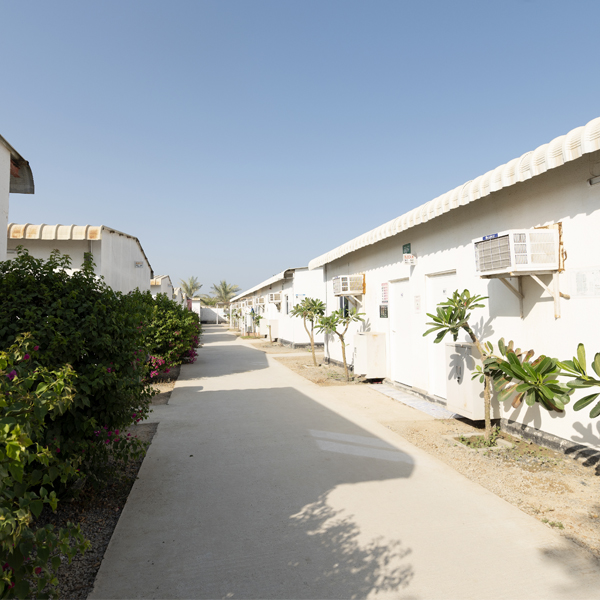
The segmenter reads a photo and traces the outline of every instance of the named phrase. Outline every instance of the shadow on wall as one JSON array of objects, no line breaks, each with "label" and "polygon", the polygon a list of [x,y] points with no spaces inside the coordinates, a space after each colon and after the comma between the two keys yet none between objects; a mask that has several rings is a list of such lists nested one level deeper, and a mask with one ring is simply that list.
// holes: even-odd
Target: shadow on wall
[{"label": "shadow on wall", "polygon": [[202,323],[212,324],[223,323],[227,322],[223,315],[223,311],[218,309],[216,310],[210,307],[206,307],[202,306],[200,310],[200,319]]},{"label": "shadow on wall", "polygon": [[[207,583],[198,598],[228,597],[235,598],[362,598],[381,593],[396,593],[409,585],[414,573],[408,558],[412,551],[398,539],[371,537],[361,524],[370,518],[364,510],[348,510],[346,499],[360,493],[360,484],[411,477],[414,467],[413,458],[293,388],[268,388],[255,390],[207,391],[200,393],[202,410],[206,411],[205,431],[188,432],[203,439],[202,457],[195,468],[203,474],[197,507],[198,514],[211,514],[211,521],[227,523],[228,530],[239,532],[234,546],[214,544],[207,537],[204,550],[211,553],[210,565],[199,566],[207,574],[199,579]],[[214,576],[216,564],[235,564],[225,579]],[[217,456],[219,465],[210,464]]]}]

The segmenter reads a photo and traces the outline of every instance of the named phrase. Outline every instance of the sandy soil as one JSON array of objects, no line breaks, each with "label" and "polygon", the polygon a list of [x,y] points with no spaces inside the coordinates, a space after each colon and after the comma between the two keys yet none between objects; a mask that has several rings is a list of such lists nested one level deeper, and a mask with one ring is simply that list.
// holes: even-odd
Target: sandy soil
[{"label": "sandy soil", "polygon": [[270,342],[267,340],[257,340],[256,342],[252,342],[251,345],[255,348],[263,351],[269,354],[291,354],[289,353],[297,354],[301,353],[311,357],[310,349],[302,348],[292,348],[281,344],[277,342]]},{"label": "sandy soil", "polygon": [[[355,393],[346,393],[345,400],[354,408],[360,410],[420,448],[444,462],[462,474],[551,527],[560,530],[561,534],[589,550],[600,560],[600,464],[595,465],[576,460],[561,453],[503,434],[504,438],[513,443],[512,449],[474,450],[454,439],[460,435],[481,432],[476,423],[463,419],[436,420],[387,396],[378,393],[371,388],[359,391],[360,382],[352,382]],[[343,369],[328,364],[315,368],[309,353],[306,357],[282,357],[276,359],[297,373],[320,385],[348,385],[343,379]]]},{"label": "sandy soil", "polygon": [[[343,368],[333,364],[325,364],[322,362],[324,357],[323,352],[315,352],[318,365],[316,368],[313,363],[312,356],[309,349],[305,356],[277,357],[277,360],[289,368],[315,383],[325,386],[354,384],[365,381],[364,379],[356,378],[350,372],[351,381],[347,383]],[[299,349],[294,352],[299,352]]]}]

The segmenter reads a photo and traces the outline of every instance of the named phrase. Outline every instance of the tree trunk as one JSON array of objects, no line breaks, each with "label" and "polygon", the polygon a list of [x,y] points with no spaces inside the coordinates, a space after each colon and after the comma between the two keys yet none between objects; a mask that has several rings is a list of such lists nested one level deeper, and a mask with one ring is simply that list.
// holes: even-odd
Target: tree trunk
[{"label": "tree trunk", "polygon": [[306,318],[302,321],[304,322],[304,326],[311,343],[311,348],[314,366],[316,367],[317,365],[314,346],[314,341],[312,333],[309,330],[306,323]]},{"label": "tree trunk", "polygon": [[485,430],[484,437],[486,441],[490,440],[492,428],[491,425],[491,395],[492,379],[490,375],[485,375],[484,388],[484,400],[485,422]]},{"label": "tree trunk", "polygon": [[[488,442],[490,439],[492,430],[491,423],[491,402],[492,380],[490,375],[484,374],[484,406],[485,426],[484,439]],[[487,357],[487,353],[478,339],[469,325],[463,327],[480,353],[482,362],[482,369],[485,370],[483,364],[484,359]]]},{"label": "tree trunk", "polygon": [[342,350],[343,363],[345,372],[346,380],[349,381],[349,374],[346,359],[346,355],[344,337],[339,334],[338,335],[339,337],[341,342]]}]

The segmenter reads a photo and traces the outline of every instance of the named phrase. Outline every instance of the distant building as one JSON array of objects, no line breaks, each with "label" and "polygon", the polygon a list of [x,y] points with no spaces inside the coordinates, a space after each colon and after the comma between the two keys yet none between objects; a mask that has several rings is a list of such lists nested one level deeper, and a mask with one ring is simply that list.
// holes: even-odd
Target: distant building
[{"label": "distant building", "polygon": [[160,293],[166,294],[169,299],[173,299],[174,293],[174,289],[169,275],[163,275],[152,278],[150,282],[150,286],[151,294],[155,296]]},{"label": "distant building", "polygon": [[[237,320],[243,333],[255,331],[252,314],[258,314],[263,317],[259,323],[258,334],[268,336],[270,330],[271,338],[291,347],[302,347],[310,345],[310,339],[305,329],[303,319],[292,316],[291,312],[294,306],[308,297],[325,301],[325,286],[323,268],[309,271],[307,267],[288,269],[268,279],[248,290],[232,298],[230,309],[237,312],[241,315]],[[323,346],[323,334],[315,333],[315,343]]]},{"label": "distant building", "polygon": [[26,248],[32,256],[47,260],[54,249],[70,257],[72,270],[79,270],[84,261],[85,252],[91,253],[97,275],[102,276],[108,285],[115,290],[126,293],[138,288],[142,291],[150,290],[150,281],[153,276],[153,271],[138,238],[102,225],[98,226],[86,225],[80,226],[74,225],[18,224],[10,223],[8,227],[8,258],[15,257],[18,245]]},{"label": "distant building", "polygon": [[[9,204],[9,193],[34,194],[34,185],[32,172],[28,162],[0,135],[0,228],[4,229],[8,226]],[[7,244],[6,239],[0,240],[0,261],[7,260]]]}]

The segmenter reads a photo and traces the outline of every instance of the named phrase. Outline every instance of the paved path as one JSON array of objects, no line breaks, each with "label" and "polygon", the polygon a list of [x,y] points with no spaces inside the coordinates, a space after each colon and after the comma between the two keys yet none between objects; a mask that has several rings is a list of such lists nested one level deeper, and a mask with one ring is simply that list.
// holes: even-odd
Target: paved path
[{"label": "paved path", "polygon": [[220,327],[208,327],[197,363],[184,367],[168,405],[155,407],[152,419],[160,424],[103,560],[91,598],[318,598],[471,599],[600,598],[600,580],[595,562],[560,535],[449,468],[378,423],[371,415],[392,405],[395,418],[432,419],[399,403],[392,403],[366,386],[321,388],[288,370],[272,357],[240,341]]}]

